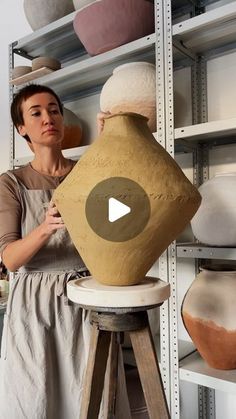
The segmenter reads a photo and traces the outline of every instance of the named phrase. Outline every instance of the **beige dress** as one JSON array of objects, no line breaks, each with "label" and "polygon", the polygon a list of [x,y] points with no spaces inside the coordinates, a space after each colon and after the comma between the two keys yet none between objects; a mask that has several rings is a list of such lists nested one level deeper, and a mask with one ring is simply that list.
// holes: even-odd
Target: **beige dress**
[{"label": "beige dress", "polygon": [[[69,302],[65,296],[66,283],[86,269],[83,262],[72,243],[65,228],[56,232],[42,249],[31,259],[30,263],[20,269],[11,282],[8,305],[4,320],[4,325],[1,349],[0,372],[0,419],[75,419],[79,418],[82,385],[82,378],[88,352],[88,346],[90,331],[90,325],[88,321],[88,312]],[[11,172],[7,172],[18,184],[22,208],[22,238],[42,222],[45,216],[45,204],[50,201],[53,190],[28,190]]]},{"label": "beige dress", "polygon": [[[68,301],[66,294],[66,284],[70,280],[88,273],[80,256],[74,246],[66,229],[57,231],[46,244],[29,262],[16,273],[11,281],[7,310],[4,319],[4,324],[1,348],[0,367],[0,419],[79,419],[82,389],[82,382],[88,354],[91,326],[89,322],[89,312]],[[53,189],[28,189],[21,180],[9,171],[8,175],[15,183],[21,210],[21,228],[20,237],[27,235],[44,220],[46,207],[52,197]],[[129,404],[125,384],[122,373],[118,379],[117,398],[115,419],[130,419]],[[1,236],[16,240],[18,232],[6,234],[9,228],[1,227]],[[105,415],[103,407],[107,396],[105,391],[99,419],[103,419]],[[32,169],[28,165],[24,173],[33,176]],[[120,372],[123,367],[121,351],[119,357]],[[5,207],[6,220],[9,224],[11,219],[7,216],[8,212]],[[14,206],[14,201],[8,203],[9,208]],[[0,213],[4,206],[0,204]],[[13,212],[18,211],[17,206]]]}]

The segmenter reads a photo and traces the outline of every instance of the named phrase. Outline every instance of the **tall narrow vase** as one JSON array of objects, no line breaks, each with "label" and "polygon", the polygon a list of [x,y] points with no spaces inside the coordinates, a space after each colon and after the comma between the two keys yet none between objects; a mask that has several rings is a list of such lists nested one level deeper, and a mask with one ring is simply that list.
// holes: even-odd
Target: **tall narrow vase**
[{"label": "tall narrow vase", "polygon": [[[100,282],[112,285],[131,285],[141,282],[152,265],[172,241],[185,227],[199,206],[201,198],[197,190],[185,176],[174,160],[154,138],[148,127],[146,118],[140,115],[127,113],[114,115],[106,119],[103,132],[82,157],[62,184],[56,189],[53,198],[77,249],[91,273]],[[122,209],[135,202],[134,210],[119,220],[121,227],[117,232],[116,239],[105,237],[107,231],[115,232],[116,226],[107,216],[108,202],[111,196],[116,201],[122,201]],[[95,188],[104,181],[112,183],[111,194],[107,190],[95,189],[90,213],[99,229],[99,233],[94,231],[88,218],[87,206],[88,200]],[[129,186],[116,190],[117,184],[113,184],[117,179]],[[132,224],[138,229],[136,233],[125,238],[127,232],[134,233],[129,229]],[[100,215],[98,209],[102,206],[103,211]],[[149,217],[143,222],[145,213]],[[139,185],[133,188],[132,184]],[[139,230],[140,225],[144,226]]]}]

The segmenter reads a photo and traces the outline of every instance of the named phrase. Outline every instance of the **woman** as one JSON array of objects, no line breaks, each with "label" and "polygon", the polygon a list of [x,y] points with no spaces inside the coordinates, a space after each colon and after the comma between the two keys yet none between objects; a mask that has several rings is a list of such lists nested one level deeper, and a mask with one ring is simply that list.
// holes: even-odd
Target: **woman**
[{"label": "woman", "polygon": [[[63,137],[63,112],[60,100],[52,90],[45,86],[29,85],[24,88],[15,96],[11,108],[12,120],[19,134],[32,143],[35,155],[33,160],[25,166],[5,173],[0,176],[0,250],[3,263],[12,272],[17,271],[12,280],[4,326],[1,350],[0,379],[0,419],[72,419],[80,417],[81,383],[88,350],[90,327],[86,310],[82,311],[77,305],[69,304],[65,295],[66,282],[80,275],[86,275],[86,267],[71,241],[61,217],[51,199],[53,191],[73,168],[76,162],[65,158],[60,150]],[[98,131],[103,129],[103,114],[98,114]]]}]

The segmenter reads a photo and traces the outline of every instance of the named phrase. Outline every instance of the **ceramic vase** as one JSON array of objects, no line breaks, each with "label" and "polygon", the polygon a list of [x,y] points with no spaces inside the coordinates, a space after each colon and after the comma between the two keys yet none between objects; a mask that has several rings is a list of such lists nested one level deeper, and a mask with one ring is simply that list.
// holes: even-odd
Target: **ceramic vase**
[{"label": "ceramic vase", "polygon": [[[146,118],[136,114],[124,113],[108,117],[105,121],[105,126],[98,138],[89,148],[55,192],[53,198],[77,249],[94,278],[104,284],[113,285],[132,285],[141,282],[150,268],[167,247],[185,227],[199,206],[201,198],[196,188],[190,183],[174,160],[155,139],[148,127]],[[119,177],[137,183],[143,192],[137,192],[132,189],[126,194],[121,190],[124,203],[134,200],[140,204],[136,206],[138,213],[137,220],[132,212],[122,220],[122,234],[129,230],[129,226],[134,220],[138,228],[144,212],[144,195],[146,194],[150,208],[150,215],[144,228],[134,237],[121,241],[105,239],[92,228],[86,216],[87,200],[92,190],[104,180],[111,179]],[[99,228],[105,235],[106,229],[111,228],[106,214],[109,195],[105,192],[94,194],[93,213],[96,220],[99,205],[104,205],[104,213],[98,219]],[[119,200],[121,196],[113,190],[112,197]]]},{"label": "ceramic vase", "polygon": [[62,149],[67,149],[77,147],[81,144],[82,140],[82,127],[79,119],[75,113],[68,109],[64,108],[63,115],[64,113],[64,137],[62,143]]},{"label": "ceramic vase", "polygon": [[200,186],[199,191],[202,197],[202,204],[191,222],[192,229],[195,236],[200,242],[214,246],[236,246],[236,173],[226,173],[224,174],[219,174],[214,177]]},{"label": "ceramic vase", "polygon": [[182,306],[182,315],[185,326],[191,338],[195,344],[200,354],[211,367],[226,370],[236,368],[236,271],[236,267],[230,268],[219,266],[208,268],[203,268],[191,285],[185,296]]},{"label": "ceramic vase", "polygon": [[24,11],[28,22],[33,30],[36,30],[43,27],[48,24],[59,19],[68,14],[74,11],[74,8],[72,0],[24,0]]},{"label": "ceramic vase", "polygon": [[100,107],[102,111],[111,113],[124,112],[128,111],[138,113],[147,117],[149,127],[152,132],[156,132],[156,69],[153,64],[146,62],[134,62],[130,63],[124,64],[115,68],[111,77],[107,80],[102,89],[100,97]]},{"label": "ceramic vase", "polygon": [[91,55],[96,55],[105,52],[154,32],[154,5],[148,1],[144,0],[100,0],[92,3],[78,11],[73,22],[75,32],[87,51]]}]

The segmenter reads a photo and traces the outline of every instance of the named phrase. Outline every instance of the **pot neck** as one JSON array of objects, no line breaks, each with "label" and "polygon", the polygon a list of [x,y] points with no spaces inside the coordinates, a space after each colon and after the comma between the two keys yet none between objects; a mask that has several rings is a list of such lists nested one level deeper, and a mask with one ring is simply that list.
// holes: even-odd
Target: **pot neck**
[{"label": "pot neck", "polygon": [[121,136],[126,136],[128,132],[130,132],[131,126],[133,130],[134,129],[139,130],[142,126],[142,130],[145,126],[147,129],[147,123],[148,119],[145,117],[141,115],[134,113],[130,113],[126,112],[128,113],[122,113],[111,115],[107,117],[105,117],[105,121],[104,128],[102,133],[107,134],[113,134],[111,135],[117,134]]}]

